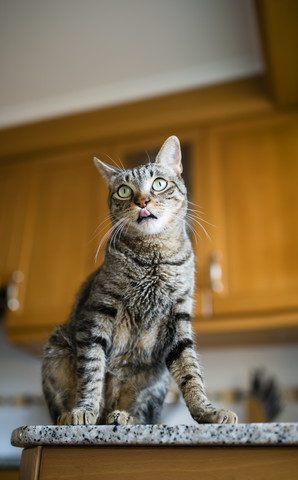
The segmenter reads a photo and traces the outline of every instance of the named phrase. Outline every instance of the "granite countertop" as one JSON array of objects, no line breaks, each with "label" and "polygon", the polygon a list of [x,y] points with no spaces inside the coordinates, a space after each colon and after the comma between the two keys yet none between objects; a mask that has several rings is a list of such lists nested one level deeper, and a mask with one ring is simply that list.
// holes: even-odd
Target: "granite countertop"
[{"label": "granite countertop", "polygon": [[41,445],[46,446],[81,446],[86,445],[97,446],[120,445],[149,446],[201,446],[205,445],[214,446],[281,446],[298,445],[298,423],[254,423],[230,425],[226,424],[205,424],[192,426],[182,425],[169,426],[163,425],[108,426],[29,426],[21,427],[13,431],[11,439],[12,446],[20,447],[28,447]]}]

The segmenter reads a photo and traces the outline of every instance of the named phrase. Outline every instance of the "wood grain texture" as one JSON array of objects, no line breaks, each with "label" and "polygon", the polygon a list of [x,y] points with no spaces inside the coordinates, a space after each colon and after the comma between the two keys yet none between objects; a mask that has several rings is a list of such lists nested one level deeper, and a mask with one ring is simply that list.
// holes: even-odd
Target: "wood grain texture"
[{"label": "wood grain texture", "polygon": [[[289,480],[295,478],[298,466],[297,448],[284,447],[280,448],[256,447],[224,447],[220,448],[196,447],[173,447],[154,448],[146,447],[106,447],[102,448],[90,447],[65,447],[61,448],[51,447],[43,447],[39,477],[26,476],[27,479],[39,478],[40,480],[70,480],[118,479],[125,480],[152,480],[152,478],[163,478],[163,480],[180,480],[186,478],[190,480],[204,479],[213,480],[218,479],[229,480],[233,478],[240,480],[262,480],[266,478],[273,480]],[[30,455],[34,454],[31,448]]]},{"label": "wood grain texture", "polygon": [[39,472],[40,474],[40,469],[42,450],[42,446],[37,446],[39,447],[24,449],[22,453],[21,464],[20,469],[19,480],[38,480],[40,477]]},{"label": "wood grain texture", "polygon": [[3,286],[8,284],[14,271],[18,269],[22,246],[22,241],[27,220],[28,203],[31,184],[31,175],[28,171],[25,166],[16,167],[9,165],[1,169],[0,178],[0,202],[1,206],[0,213],[0,242],[1,246],[0,263],[0,285]]},{"label": "wood grain texture", "polygon": [[267,70],[266,74],[269,88],[274,99],[281,105],[286,106],[293,105],[298,103],[298,57],[297,53],[298,47],[298,4],[296,0],[255,0],[258,16]]},{"label": "wood grain texture", "polygon": [[[13,252],[9,256],[6,279],[9,275],[9,271],[20,270],[24,273],[24,279],[19,288],[20,308],[15,312],[8,312],[6,325],[11,338],[16,341],[15,335],[23,335],[24,344],[26,335],[32,340],[44,340],[56,324],[64,322],[69,313],[79,286],[95,268],[94,258],[99,241],[97,233],[97,228],[101,221],[109,215],[106,198],[106,187],[93,165],[91,152],[87,151],[74,155],[55,155],[37,163],[28,164],[26,174],[14,176],[19,171],[16,167],[8,178],[15,183],[19,176],[22,188],[26,190],[27,196],[20,197],[22,190],[15,188],[8,196],[17,215],[17,221],[11,224],[10,231],[7,227],[4,235],[10,249],[16,244]],[[102,259],[103,251],[100,251],[98,262]],[[4,211],[4,221],[8,218]],[[8,244],[12,237],[14,243]],[[19,198],[15,199],[16,194]]]},{"label": "wood grain texture", "polygon": [[221,252],[223,292],[213,293],[213,311],[215,315],[258,314],[266,312],[274,314],[288,310],[298,311],[298,227],[297,223],[298,211],[298,192],[297,188],[298,172],[298,115],[294,113],[258,118],[210,129],[209,148],[207,159],[209,170],[206,182],[206,202],[208,206],[207,215],[217,227],[214,231],[210,249]]}]

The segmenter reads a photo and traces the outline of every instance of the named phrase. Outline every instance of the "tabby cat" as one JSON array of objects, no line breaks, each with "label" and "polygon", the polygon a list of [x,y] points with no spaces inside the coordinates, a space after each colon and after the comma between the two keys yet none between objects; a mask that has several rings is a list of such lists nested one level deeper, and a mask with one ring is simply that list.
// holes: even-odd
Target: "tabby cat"
[{"label": "tabby cat", "polygon": [[163,144],[154,162],[131,169],[119,169],[94,158],[95,164],[109,185],[109,206],[113,227],[102,266],[89,277],[82,287],[68,321],[55,329],[45,347],[43,359],[43,390],[53,422],[61,425],[94,424],[153,424],[158,422],[171,374],[181,390],[192,417],[199,423],[237,423],[237,416],[232,411],[215,408],[207,399],[198,358],[192,336],[191,323],[194,283],[194,256],[191,243],[187,230],[187,191],[181,175],[182,169],[180,144],[177,137],[172,136]]}]

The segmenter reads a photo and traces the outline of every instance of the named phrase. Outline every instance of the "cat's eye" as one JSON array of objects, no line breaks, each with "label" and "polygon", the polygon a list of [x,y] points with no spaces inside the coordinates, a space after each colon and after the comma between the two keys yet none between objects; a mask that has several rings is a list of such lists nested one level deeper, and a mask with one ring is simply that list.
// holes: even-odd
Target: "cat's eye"
[{"label": "cat's eye", "polygon": [[118,188],[117,192],[118,196],[123,199],[131,197],[132,193],[132,189],[127,185],[122,185]]},{"label": "cat's eye", "polygon": [[161,178],[156,178],[158,179],[155,179],[152,185],[153,190],[158,191],[162,191],[167,187],[168,183],[165,179]]}]

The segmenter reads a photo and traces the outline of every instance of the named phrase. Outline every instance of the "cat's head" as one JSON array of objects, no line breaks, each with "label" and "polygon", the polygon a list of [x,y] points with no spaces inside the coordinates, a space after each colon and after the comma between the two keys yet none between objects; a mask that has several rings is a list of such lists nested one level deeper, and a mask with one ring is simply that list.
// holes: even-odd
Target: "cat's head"
[{"label": "cat's head", "polygon": [[94,158],[95,165],[104,177],[110,190],[109,203],[113,223],[119,225],[119,230],[122,225],[124,230],[131,233],[148,235],[157,234],[172,228],[179,223],[183,223],[187,205],[187,194],[185,185],[181,176],[182,170],[180,142],[176,136],[171,136],[163,144],[154,162],[139,166],[132,169],[119,169],[100,160]]}]

